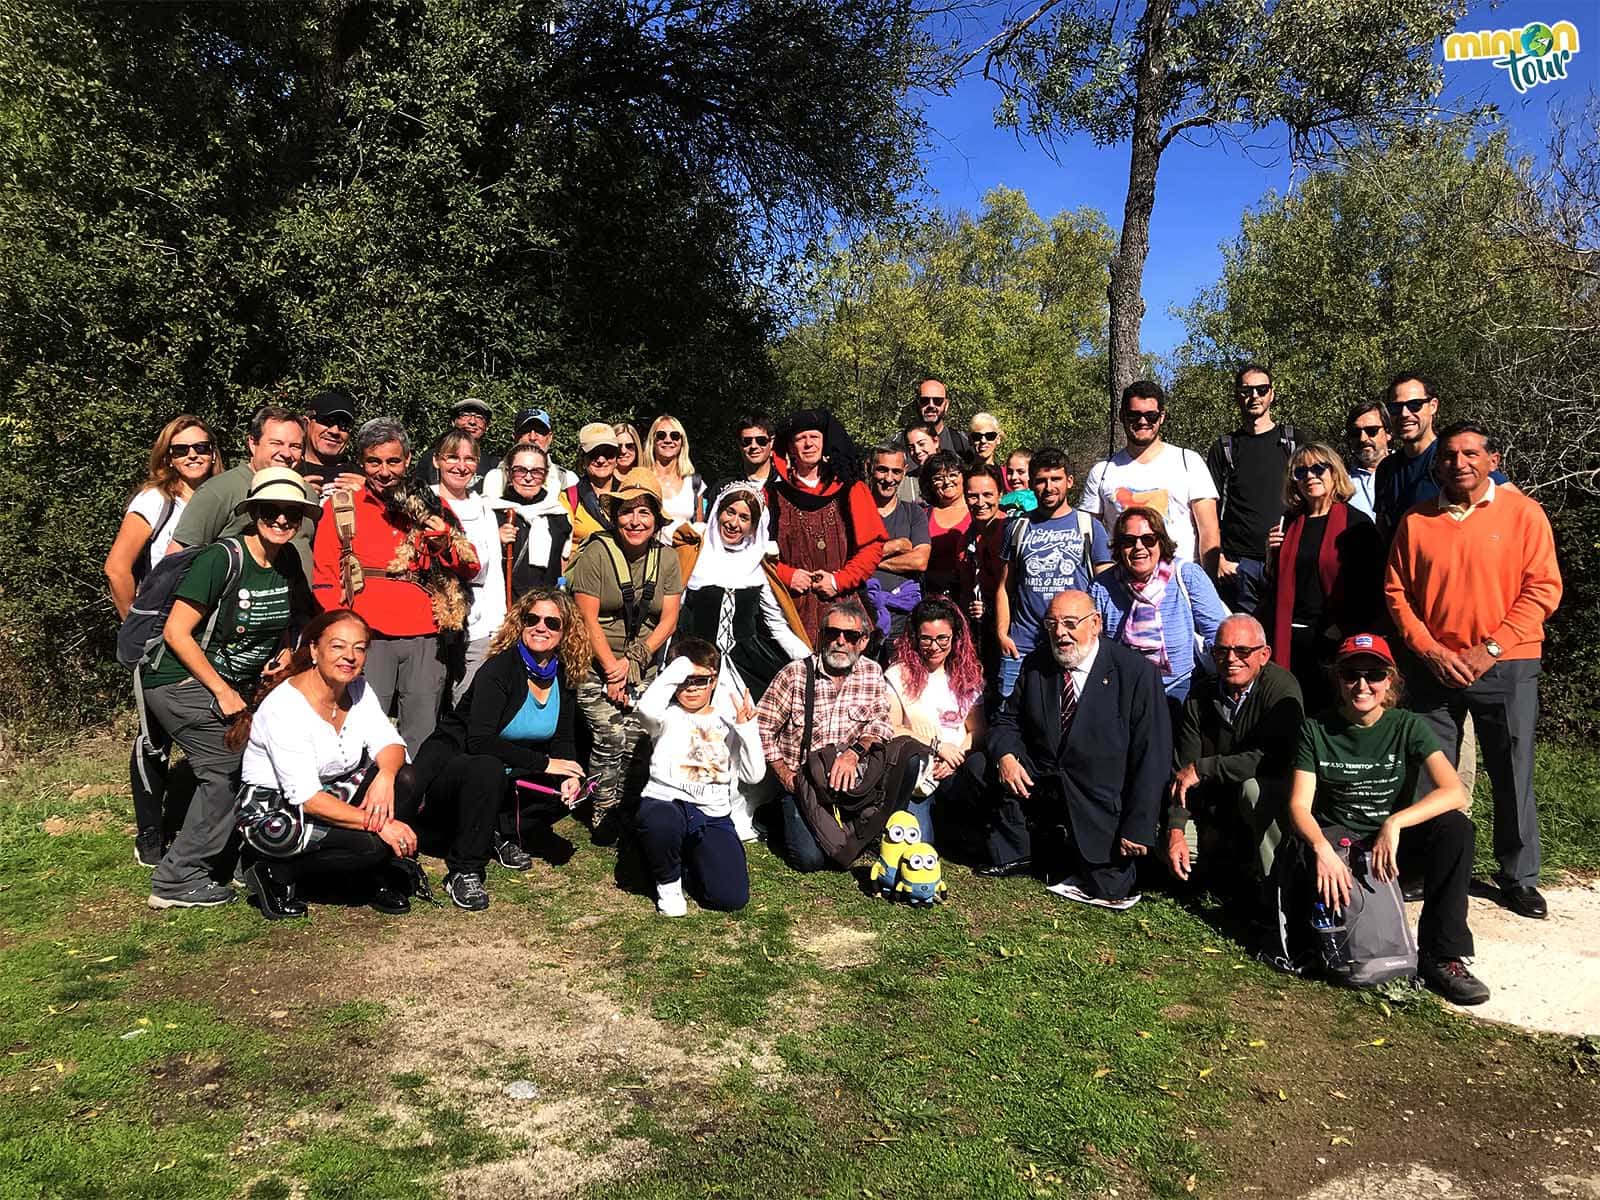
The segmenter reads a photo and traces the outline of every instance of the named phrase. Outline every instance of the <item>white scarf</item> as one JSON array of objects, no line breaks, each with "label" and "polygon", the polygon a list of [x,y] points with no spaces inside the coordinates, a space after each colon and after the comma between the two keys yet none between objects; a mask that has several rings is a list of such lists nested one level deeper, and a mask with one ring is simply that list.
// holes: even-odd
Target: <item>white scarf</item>
[{"label": "white scarf", "polygon": [[567,510],[557,490],[548,486],[533,502],[485,497],[484,502],[489,508],[498,512],[510,511],[526,522],[529,528],[527,543],[527,560],[532,565],[542,567],[550,562],[552,538],[549,521],[540,518],[557,515],[567,515]]},{"label": "white scarf", "polygon": [[[763,563],[768,550],[767,527],[760,489],[747,482],[739,481],[726,486],[719,493],[712,507],[699,554],[686,586],[690,589],[712,586],[727,590],[766,585]],[[755,498],[751,531],[738,543],[730,546],[725,542],[717,516],[726,497],[733,492],[745,493]]]}]

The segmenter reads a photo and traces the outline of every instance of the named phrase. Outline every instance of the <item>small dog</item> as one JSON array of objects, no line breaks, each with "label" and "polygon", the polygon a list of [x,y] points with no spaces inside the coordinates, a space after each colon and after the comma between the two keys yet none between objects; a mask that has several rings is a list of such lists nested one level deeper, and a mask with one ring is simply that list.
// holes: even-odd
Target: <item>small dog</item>
[{"label": "small dog", "polygon": [[437,561],[436,540],[423,539],[422,532],[432,517],[440,517],[449,527],[447,544],[460,562],[477,562],[477,553],[454,516],[446,510],[440,498],[428,487],[413,477],[408,477],[395,485],[384,497],[388,516],[396,526],[408,531],[408,536],[399,546],[388,570],[405,574],[429,593],[434,618],[441,631],[454,632],[464,629],[470,603],[470,592],[458,574]]}]

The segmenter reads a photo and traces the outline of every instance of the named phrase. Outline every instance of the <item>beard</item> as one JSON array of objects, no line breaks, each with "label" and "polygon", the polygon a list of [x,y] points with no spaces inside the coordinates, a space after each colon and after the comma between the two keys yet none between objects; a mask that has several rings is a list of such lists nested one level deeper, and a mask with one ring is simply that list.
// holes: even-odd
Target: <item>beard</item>
[{"label": "beard", "polygon": [[1087,647],[1073,640],[1065,646],[1060,646],[1052,643],[1052,654],[1060,666],[1069,670],[1074,669],[1081,665],[1086,655]]},{"label": "beard", "polygon": [[831,670],[841,672],[849,671],[854,667],[860,655],[859,651],[853,649],[829,648],[823,652],[823,661],[825,666]]},{"label": "beard", "polygon": [[1382,453],[1379,447],[1367,443],[1358,449],[1357,458],[1360,466],[1365,469],[1372,469],[1381,461]]}]

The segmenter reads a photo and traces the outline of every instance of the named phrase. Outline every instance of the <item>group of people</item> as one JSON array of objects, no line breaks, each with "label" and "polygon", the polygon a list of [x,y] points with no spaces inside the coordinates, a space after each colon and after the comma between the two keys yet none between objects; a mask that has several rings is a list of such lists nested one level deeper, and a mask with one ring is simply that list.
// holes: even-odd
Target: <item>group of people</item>
[{"label": "group of people", "polygon": [[[677,419],[583,424],[572,471],[553,461],[551,415],[524,409],[503,456],[485,453],[491,410],[470,396],[452,406],[450,427],[418,456],[405,427],[384,416],[357,425],[353,402],[336,390],[253,417],[246,460],[224,471],[217,436],[199,416],[178,416],[161,431],[105,565],[113,600],[126,615],[147,571],[180,554],[162,642],[135,673],[140,729],[130,760],[140,861],[152,867],[152,907],[204,906],[233,900],[232,867],[266,917],[302,915],[310,879],[396,912],[426,883],[415,856],[429,844],[446,858],[445,893],[463,909],[486,908],[488,864],[522,871],[571,847],[552,827],[572,813],[601,845],[629,839],[654,879],[659,912],[740,908],[749,896],[744,846],[762,836],[797,870],[850,866],[899,808],[911,810],[925,840],[986,876],[1034,874],[1065,898],[1116,910],[1133,905],[1154,861],[1259,910],[1292,867],[1329,909],[1347,903],[1353,879],[1335,840],[1370,845],[1374,870],[1422,897],[1421,975],[1452,1001],[1482,1002],[1466,917],[1475,837],[1456,763],[1470,715],[1492,784],[1499,894],[1521,916],[1544,917],[1532,768],[1541,636],[1562,592],[1548,519],[1503,473],[1493,435],[1470,421],[1435,430],[1440,400],[1427,378],[1409,371],[1347,415],[1346,454],[1275,420],[1271,372],[1251,363],[1234,376],[1240,422],[1202,454],[1163,441],[1168,400],[1158,383],[1134,382],[1120,399],[1125,448],[1089,468],[1075,506],[1077,468],[1058,447],[1013,448],[990,413],[956,428],[943,382],[922,380],[906,428],[863,454],[827,410],[736,418],[736,478],[708,486]],[[173,743],[196,775],[195,795],[171,841],[165,776]]]}]

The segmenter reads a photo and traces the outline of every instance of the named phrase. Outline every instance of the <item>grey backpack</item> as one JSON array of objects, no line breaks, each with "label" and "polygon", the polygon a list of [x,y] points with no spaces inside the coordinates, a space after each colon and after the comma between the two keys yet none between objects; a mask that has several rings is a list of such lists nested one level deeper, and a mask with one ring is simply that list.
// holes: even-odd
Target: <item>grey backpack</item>
[{"label": "grey backpack", "polygon": [[1312,922],[1326,973],[1341,982],[1357,988],[1375,987],[1397,978],[1413,978],[1418,972],[1418,947],[1405,910],[1402,890],[1397,879],[1380,882],[1372,871],[1370,850],[1346,832],[1332,827],[1324,831],[1348,865],[1354,878],[1349,905],[1339,915],[1321,914],[1314,907]]}]

